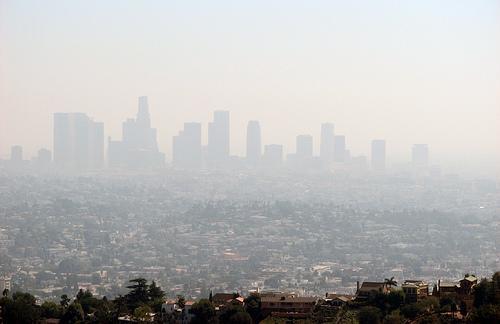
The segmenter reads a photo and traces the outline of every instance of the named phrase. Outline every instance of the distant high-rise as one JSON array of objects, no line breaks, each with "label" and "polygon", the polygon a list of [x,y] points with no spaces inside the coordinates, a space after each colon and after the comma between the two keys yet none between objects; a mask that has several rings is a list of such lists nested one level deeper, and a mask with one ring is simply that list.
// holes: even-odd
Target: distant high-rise
[{"label": "distant high-rise", "polygon": [[138,111],[136,119],[130,118],[123,122],[122,127],[122,141],[113,141],[109,138],[108,149],[108,162],[111,167],[143,168],[158,167],[163,165],[164,159],[163,155],[158,151],[157,136],[157,130],[151,127],[151,122],[148,103],[148,99],[145,95],[138,98]]},{"label": "distant high-rise", "polygon": [[52,160],[52,154],[50,150],[42,148],[43,149],[38,150],[37,156],[36,158],[36,162],[39,167],[47,167],[51,164]]},{"label": "distant high-rise", "polygon": [[202,159],[201,136],[201,123],[185,123],[184,128],[178,135],[173,137],[173,165],[178,168],[197,169],[201,167]]},{"label": "distant high-rise", "polygon": [[418,166],[420,167],[424,166],[428,166],[429,160],[429,149],[427,144],[414,144],[412,150],[412,162],[414,166]]},{"label": "distant high-rise", "polygon": [[334,134],[334,124],[330,123],[323,123],[321,126],[321,132],[320,153],[320,157],[323,164],[327,166],[333,161],[334,157],[334,146],[335,148],[334,141],[335,143]]},{"label": "distant high-rise", "polygon": [[59,170],[72,171],[82,171],[90,169],[97,169],[103,167],[104,147],[104,127],[102,123],[95,122],[89,118],[86,114],[80,113],[54,113],[54,162]]},{"label": "distant high-rise", "polygon": [[246,158],[249,165],[253,166],[257,166],[261,158],[261,132],[260,125],[258,121],[248,121],[247,131],[246,154]]},{"label": "distant high-rise", "polygon": [[385,140],[373,140],[371,144],[371,166],[374,171],[381,171],[385,170],[386,164],[386,144]]},{"label": "distant high-rise", "polygon": [[341,135],[335,135],[334,138],[334,161],[337,162],[345,162],[347,157],[346,146],[346,141],[345,136]]},{"label": "distant high-rise", "polygon": [[263,166],[268,167],[275,168],[281,166],[283,162],[283,145],[271,144],[269,145],[265,145],[264,147],[264,151],[262,159],[263,165]]},{"label": "distant high-rise", "polygon": [[23,161],[23,150],[22,146],[16,145],[11,147],[11,151],[10,160],[13,162],[19,162]]},{"label": "distant high-rise", "polygon": [[230,122],[229,111],[214,111],[214,120],[208,124],[208,136],[207,157],[209,166],[214,167],[222,166],[227,163],[229,159],[230,135]]},{"label": "distant high-rise", "polygon": [[313,137],[310,135],[298,135],[296,138],[296,157],[300,159],[303,159],[312,158],[313,154]]}]

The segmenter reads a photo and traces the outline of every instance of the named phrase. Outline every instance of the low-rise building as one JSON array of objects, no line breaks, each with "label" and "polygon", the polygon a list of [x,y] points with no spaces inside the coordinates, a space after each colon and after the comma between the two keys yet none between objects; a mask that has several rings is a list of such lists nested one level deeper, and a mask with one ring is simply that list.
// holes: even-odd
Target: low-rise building
[{"label": "low-rise building", "polygon": [[427,297],[429,294],[429,286],[426,282],[419,280],[406,280],[402,285],[402,289],[405,295],[406,302],[411,303],[417,302],[417,301]]}]

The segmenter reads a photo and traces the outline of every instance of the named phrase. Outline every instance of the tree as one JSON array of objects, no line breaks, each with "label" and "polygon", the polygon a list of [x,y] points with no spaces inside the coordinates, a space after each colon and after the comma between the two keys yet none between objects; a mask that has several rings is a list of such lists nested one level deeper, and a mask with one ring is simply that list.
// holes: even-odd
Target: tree
[{"label": "tree", "polygon": [[400,324],[405,322],[405,320],[403,316],[402,317],[398,311],[397,311],[390,314],[385,317],[383,323],[386,324]]},{"label": "tree", "polygon": [[161,306],[164,301],[164,297],[165,295],[164,291],[162,291],[160,287],[156,285],[155,281],[151,281],[153,282],[148,286],[148,294],[149,304],[153,309],[156,313],[161,311]]},{"label": "tree", "polygon": [[391,291],[387,296],[386,298],[389,309],[392,310],[399,309],[404,303],[405,298],[405,294],[401,291]]},{"label": "tree", "polygon": [[134,310],[134,319],[140,323],[145,323],[150,322],[150,321],[152,318],[152,310],[149,306],[145,305],[139,307]]},{"label": "tree", "polygon": [[360,324],[380,324],[381,322],[382,314],[379,308],[371,306],[366,306],[361,308],[358,314],[358,319]]},{"label": "tree", "polygon": [[61,324],[69,324],[76,323],[80,322],[84,320],[84,314],[82,306],[77,302],[75,301],[68,306],[60,321]]},{"label": "tree", "polygon": [[500,323],[500,306],[497,306],[489,304],[480,307],[474,310],[470,315],[468,322],[471,323],[487,324],[492,323]]},{"label": "tree", "polygon": [[185,297],[181,295],[177,295],[177,302],[176,302],[179,308],[184,309],[186,300],[185,301]]},{"label": "tree", "polygon": [[21,324],[28,323],[37,323],[41,316],[41,311],[40,307],[36,305],[36,298],[28,293],[17,292],[12,295],[12,298],[3,297],[1,301],[2,311],[2,315],[5,323],[17,323]]},{"label": "tree", "polygon": [[245,299],[245,306],[246,310],[249,314],[255,323],[257,323],[260,319],[260,313],[261,301],[260,296],[256,295],[251,295]]},{"label": "tree", "polygon": [[149,300],[149,294],[148,289],[147,280],[143,278],[137,278],[129,281],[132,285],[126,287],[132,290],[127,294],[125,296],[127,303],[128,308],[132,310],[144,304],[147,304]]},{"label": "tree", "polygon": [[61,297],[60,305],[64,308],[67,308],[71,301],[66,294],[63,294]]},{"label": "tree", "polygon": [[44,318],[61,318],[63,311],[63,307],[60,305],[52,301],[45,301],[41,306],[41,316]]},{"label": "tree", "polygon": [[192,306],[191,311],[194,315],[194,318],[192,322],[194,324],[208,323],[215,318],[216,315],[215,308],[211,302],[209,300],[205,299],[200,299],[199,301]]},{"label": "tree", "polygon": [[246,323],[248,320],[250,324],[251,322],[252,324],[252,319],[249,314],[245,312],[245,310],[241,305],[237,304],[231,304],[233,305],[228,305],[219,318],[220,318],[220,323],[222,324],[226,324],[235,323],[236,320],[241,321],[237,323]]},{"label": "tree", "polygon": [[385,286],[389,289],[393,286],[397,286],[397,281],[394,280],[394,277],[390,277],[392,278],[385,278],[384,281]]}]

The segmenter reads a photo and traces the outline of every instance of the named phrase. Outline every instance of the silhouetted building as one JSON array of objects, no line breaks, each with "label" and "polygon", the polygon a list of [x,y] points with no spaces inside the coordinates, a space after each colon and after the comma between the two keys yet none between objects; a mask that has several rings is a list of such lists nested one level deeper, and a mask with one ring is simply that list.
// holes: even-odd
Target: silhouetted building
[{"label": "silhouetted building", "polygon": [[219,167],[227,165],[229,157],[230,148],[230,122],[229,111],[214,111],[214,120],[208,124],[208,140],[207,153],[208,165],[211,167]]},{"label": "silhouetted building", "polygon": [[264,148],[264,153],[262,158],[263,166],[273,168],[279,167],[282,165],[283,161],[283,145],[271,144],[269,145],[265,145]]},{"label": "silhouetted building", "polygon": [[320,157],[322,162],[324,166],[329,166],[333,162],[334,156],[335,139],[334,132],[334,124],[330,123],[323,123],[321,126],[321,130],[320,153]]},{"label": "silhouetted building", "polygon": [[337,162],[345,162],[347,158],[346,145],[346,141],[345,136],[341,135],[335,135],[334,138],[334,161]]},{"label": "silhouetted building", "polygon": [[419,167],[428,166],[429,162],[429,152],[428,145],[426,144],[414,144],[412,150],[412,161],[413,165]]},{"label": "silhouetted building", "polygon": [[246,154],[246,159],[249,165],[254,167],[258,165],[261,158],[261,152],[262,148],[261,141],[261,132],[260,125],[258,121],[248,121],[247,131]]},{"label": "silhouetted building", "polygon": [[126,120],[122,125],[122,141],[114,141],[110,138],[108,142],[108,163],[110,167],[141,168],[150,168],[159,167],[164,164],[164,158],[163,154],[159,152],[157,141],[157,130],[151,127],[151,122],[147,97],[143,96],[138,98],[138,111],[136,119],[131,118]]},{"label": "silhouetted building", "polygon": [[10,158],[11,162],[22,162],[23,160],[23,150],[22,146],[17,145],[11,147],[11,153]]},{"label": "silhouetted building", "polygon": [[201,123],[185,123],[184,128],[178,135],[173,137],[173,163],[174,167],[180,168],[197,169],[201,167],[202,161],[201,132]]},{"label": "silhouetted building", "polygon": [[80,113],[54,113],[54,162],[58,170],[69,171],[83,171],[91,169],[98,169],[102,167],[104,160],[104,128],[103,123],[94,122],[86,114]]},{"label": "silhouetted building", "polygon": [[371,164],[372,170],[377,171],[384,171],[386,166],[386,144],[385,140],[373,140],[371,144]]},{"label": "silhouetted building", "polygon": [[312,158],[313,152],[313,137],[310,135],[298,135],[296,139],[296,154],[297,158],[302,159]]},{"label": "silhouetted building", "polygon": [[42,148],[38,151],[36,159],[36,163],[38,168],[46,169],[47,168],[51,165],[52,159],[52,154],[50,150]]}]

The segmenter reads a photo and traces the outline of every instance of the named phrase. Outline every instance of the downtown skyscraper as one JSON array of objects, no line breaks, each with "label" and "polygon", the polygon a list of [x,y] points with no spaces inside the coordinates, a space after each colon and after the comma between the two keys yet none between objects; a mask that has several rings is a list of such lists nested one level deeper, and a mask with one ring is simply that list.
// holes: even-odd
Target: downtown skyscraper
[{"label": "downtown skyscraper", "polygon": [[86,114],[80,113],[54,113],[54,162],[56,167],[62,171],[83,171],[103,168],[104,163],[104,127],[103,123],[92,121]]},{"label": "downtown skyscraper", "polygon": [[184,124],[184,128],[178,135],[173,137],[173,158],[172,163],[175,168],[186,169],[199,169],[202,165],[202,155],[201,132],[201,124],[199,123],[190,122]]},{"label": "downtown skyscraper", "polygon": [[151,127],[151,122],[149,110],[148,99],[145,95],[138,98],[138,113],[135,119],[131,118],[127,119],[122,125],[122,141],[113,141],[109,138],[108,145],[108,161],[110,167],[145,168],[151,168],[163,166],[164,158],[163,154],[159,152],[157,141],[157,130]]},{"label": "downtown skyscraper", "polygon": [[211,168],[217,168],[226,166],[229,161],[230,143],[230,116],[229,111],[224,111],[220,110],[214,112],[214,116],[213,121],[208,124],[208,134],[207,157],[207,165]]},{"label": "downtown skyscraper", "polygon": [[324,167],[328,167],[332,163],[334,159],[334,150],[335,144],[334,146],[335,141],[334,130],[334,124],[330,123],[323,123],[321,126],[321,130],[320,153],[320,158],[322,163]]},{"label": "downtown skyscraper", "polygon": [[261,159],[262,150],[261,137],[261,130],[260,125],[258,121],[253,120],[248,122],[247,128],[246,149],[246,160],[249,166],[256,167],[259,163]]},{"label": "downtown skyscraper", "polygon": [[385,140],[373,140],[371,144],[371,166],[373,171],[384,171],[386,167],[386,144]]}]

